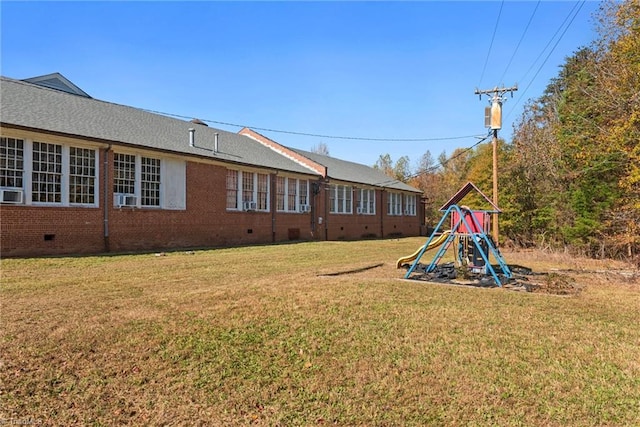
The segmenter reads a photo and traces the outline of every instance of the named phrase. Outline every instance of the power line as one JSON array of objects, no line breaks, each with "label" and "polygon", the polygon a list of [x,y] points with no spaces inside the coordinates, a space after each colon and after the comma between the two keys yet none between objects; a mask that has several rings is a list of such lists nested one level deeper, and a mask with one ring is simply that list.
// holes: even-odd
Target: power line
[{"label": "power line", "polygon": [[482,83],[483,78],[487,67],[490,55],[494,41],[497,30],[499,24],[502,11],[504,3],[504,0],[502,0],[497,18],[494,29],[489,48],[482,71],[480,79],[478,86],[480,86]]},{"label": "power line", "polygon": [[524,38],[527,33],[531,23],[533,19],[540,4],[540,0],[538,0],[525,28],[509,61],[499,81],[503,81],[511,65],[513,60],[515,57]]},{"label": "power line", "polygon": [[[288,134],[302,136],[329,139],[354,140],[365,141],[390,142],[419,142],[440,141],[464,139],[475,137],[478,135],[471,135],[433,138],[372,138],[366,137],[344,136],[330,135],[293,131],[265,128],[219,121],[208,119],[198,119],[204,122],[240,128],[249,128],[255,130],[268,132]],[[192,119],[192,117],[146,109],[143,110],[148,112],[183,119]]]},{"label": "power line", "polygon": [[[480,144],[484,142],[491,136],[491,131],[487,135],[474,144],[457,153],[449,158],[435,165],[420,171],[413,173],[406,177],[409,179],[414,178],[426,173],[437,170],[445,165],[451,161],[463,155],[472,150]],[[401,182],[396,179],[390,179],[390,180],[378,183],[375,185],[383,185]]]},{"label": "power line", "polygon": [[[506,116],[508,118],[514,110],[515,106],[522,100],[525,94],[535,80],[555,49],[558,45],[582,8],[586,0],[582,0],[580,3],[576,3],[540,54],[525,74],[526,77],[550,44],[563,27],[564,29],[547,55],[521,94],[512,105],[513,105]],[[564,26],[567,20],[569,20],[568,24]]]},{"label": "power line", "polygon": [[488,135],[483,138],[471,146],[465,149],[453,156],[440,163],[439,164],[429,168],[422,172],[427,172],[438,169],[439,168],[445,165],[451,161],[457,158],[470,151],[480,144],[487,140],[491,135],[491,132],[489,132]]}]

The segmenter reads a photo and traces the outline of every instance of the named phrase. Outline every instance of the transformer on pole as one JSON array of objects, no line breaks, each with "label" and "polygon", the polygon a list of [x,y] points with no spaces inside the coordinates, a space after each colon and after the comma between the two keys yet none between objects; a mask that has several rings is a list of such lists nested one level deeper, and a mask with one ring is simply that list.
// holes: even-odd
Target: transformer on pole
[{"label": "transformer on pole", "polygon": [[[502,127],[502,103],[506,100],[505,95],[509,91],[513,98],[513,92],[518,90],[517,84],[509,88],[502,87],[502,88],[495,87],[494,89],[484,90],[475,89],[475,93],[482,99],[482,95],[490,96],[490,106],[485,108],[485,127],[490,128],[493,132],[493,137],[492,141],[493,149],[493,202],[497,207],[498,203],[498,183],[497,160],[497,152],[498,132]],[[499,245],[499,239],[498,218],[497,214],[494,214],[492,236],[496,245]]]}]

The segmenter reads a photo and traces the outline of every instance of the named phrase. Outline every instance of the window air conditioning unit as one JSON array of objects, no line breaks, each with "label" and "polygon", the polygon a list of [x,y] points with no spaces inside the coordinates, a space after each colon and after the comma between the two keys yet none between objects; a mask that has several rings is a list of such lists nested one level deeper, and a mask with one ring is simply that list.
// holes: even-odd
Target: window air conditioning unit
[{"label": "window air conditioning unit", "polygon": [[255,211],[257,207],[257,206],[256,202],[252,201],[244,201],[243,204],[243,210],[246,211]]},{"label": "window air conditioning unit", "polygon": [[363,214],[363,208],[361,207],[357,207],[356,211],[358,215],[359,214]]},{"label": "window air conditioning unit", "polygon": [[300,212],[304,213],[312,211],[310,205],[302,204],[304,205],[300,205],[300,209],[299,207]]},{"label": "window air conditioning unit", "polygon": [[127,194],[116,194],[115,197],[115,205],[118,207],[133,207],[137,206],[137,198],[135,195]]},{"label": "window air conditioning unit", "polygon": [[23,189],[0,189],[0,202],[3,203],[19,204],[23,203]]}]

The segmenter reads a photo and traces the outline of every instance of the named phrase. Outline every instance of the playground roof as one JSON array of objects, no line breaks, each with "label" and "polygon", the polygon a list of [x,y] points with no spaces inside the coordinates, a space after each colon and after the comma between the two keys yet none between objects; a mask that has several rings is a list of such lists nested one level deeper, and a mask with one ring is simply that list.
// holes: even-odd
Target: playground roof
[{"label": "playground roof", "polygon": [[467,182],[464,186],[447,201],[440,209],[440,211],[445,211],[453,205],[457,204],[473,190],[475,190],[485,201],[489,203],[493,210],[487,210],[490,212],[501,213],[502,211],[474,184],[471,182]]}]

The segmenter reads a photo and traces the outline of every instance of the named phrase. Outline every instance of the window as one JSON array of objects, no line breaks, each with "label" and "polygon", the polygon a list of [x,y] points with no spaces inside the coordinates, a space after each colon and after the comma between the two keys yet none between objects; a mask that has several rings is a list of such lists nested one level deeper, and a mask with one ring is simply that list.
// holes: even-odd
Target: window
[{"label": "window", "polygon": [[308,190],[309,186],[308,184],[308,180],[299,180],[299,202],[301,206],[307,206],[309,205],[308,200]]},{"label": "window", "polygon": [[361,189],[359,193],[360,195],[358,205],[359,213],[363,214],[374,215],[375,213],[375,190],[371,189]]},{"label": "window", "polygon": [[113,177],[114,207],[127,207],[159,208],[171,210],[185,210],[187,198],[186,177],[186,161],[173,158],[155,158],[133,154],[117,153],[113,155],[114,170]]},{"label": "window", "polygon": [[297,205],[296,207],[297,199],[297,184],[298,184],[296,179],[288,178],[287,193],[287,211],[297,211]]},{"label": "window", "polygon": [[37,142],[33,142],[32,185],[32,201],[36,202],[53,203],[62,203],[62,145]]},{"label": "window", "polygon": [[227,201],[226,205],[227,209],[238,209],[238,171],[234,170],[227,170],[226,183]]},{"label": "window", "polygon": [[135,186],[136,158],[134,155],[115,153],[114,156],[114,193],[127,194],[135,195]]},{"label": "window", "polygon": [[344,206],[345,204],[344,212],[347,213],[352,213],[352,206],[353,208],[352,200],[353,194],[352,187],[350,186],[345,186],[344,199],[345,199]]},{"label": "window", "polygon": [[242,172],[242,198],[243,202],[251,202],[255,201],[254,198],[254,174],[245,172]]},{"label": "window", "polygon": [[234,170],[227,170],[226,188],[227,194],[227,209],[232,210],[240,210],[245,209],[265,211],[269,211],[269,175],[260,173]]},{"label": "window", "polygon": [[277,210],[287,212],[304,212],[302,208],[303,205],[308,205],[308,190],[309,188],[308,181],[289,177],[278,176],[276,182],[276,194]]},{"label": "window", "polygon": [[402,215],[402,197],[401,193],[395,193],[391,192],[388,194],[387,207],[388,207],[387,214],[390,215]]},{"label": "window", "polygon": [[416,195],[405,195],[405,215],[414,216],[416,216],[416,211],[417,213],[416,206]]},{"label": "window", "polygon": [[159,159],[145,157],[141,157],[141,205],[143,206],[160,207],[160,167],[161,163]]},{"label": "window", "polygon": [[329,190],[329,207],[330,213],[335,213],[336,211],[336,207],[337,203],[336,202],[337,190],[337,186],[333,185],[330,185]]},{"label": "window", "polygon": [[352,214],[352,187],[344,185],[338,185],[332,184],[330,187],[330,213],[343,213]]},{"label": "window", "polygon": [[23,188],[24,162],[24,141],[20,139],[8,138],[2,137],[0,140],[0,187]]},{"label": "window", "polygon": [[286,189],[285,185],[286,181],[286,178],[278,175],[276,183],[277,188],[276,191],[276,205],[278,211],[285,211],[285,201]]},{"label": "window", "polygon": [[95,204],[95,199],[96,161],[96,150],[72,147],[71,146],[69,156],[69,204]]},{"label": "window", "polygon": [[258,173],[257,176],[258,183],[257,194],[257,210],[268,210],[268,198],[269,178],[269,174],[262,174]]},{"label": "window", "polygon": [[27,205],[34,204],[57,204],[61,206],[78,205],[88,205],[95,206],[98,202],[98,150],[91,148],[87,148],[7,137],[0,137],[0,186],[7,195],[7,190],[16,193],[17,200]]}]

